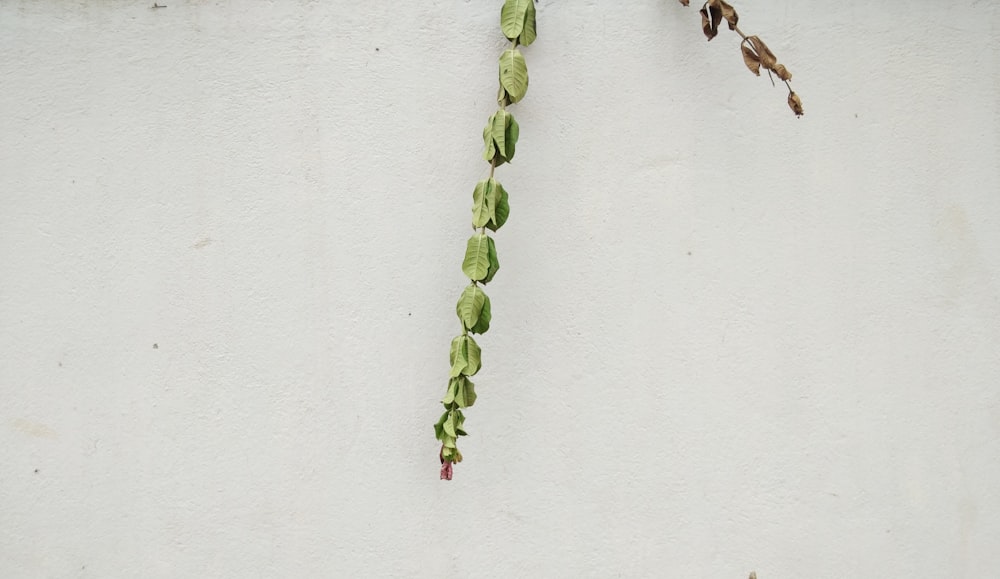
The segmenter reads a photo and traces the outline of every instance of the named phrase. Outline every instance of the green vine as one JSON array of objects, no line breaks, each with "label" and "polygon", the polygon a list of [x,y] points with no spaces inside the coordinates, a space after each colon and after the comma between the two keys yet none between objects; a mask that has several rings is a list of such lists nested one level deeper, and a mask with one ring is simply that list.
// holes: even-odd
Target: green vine
[{"label": "green vine", "polygon": [[490,299],[482,288],[492,280],[499,268],[496,246],[488,231],[496,232],[506,221],[509,214],[508,193],[494,177],[495,169],[513,158],[520,128],[507,106],[523,99],[528,87],[527,63],[518,47],[530,45],[536,37],[534,0],[505,0],[501,13],[501,30],[511,44],[499,57],[499,74],[498,109],[489,118],[483,131],[484,147],[483,158],[491,165],[488,178],[477,183],[473,192],[472,225],[475,232],[468,240],[461,268],[471,283],[463,290],[456,305],[456,312],[462,327],[461,334],[452,340],[449,356],[451,367],[446,395],[442,402],[446,409],[433,428],[440,443],[441,479],[451,480],[453,464],[462,461],[462,455],[457,446],[458,437],[466,435],[463,410],[473,405],[476,400],[475,386],[471,379],[481,368],[481,349],[471,334],[482,334],[488,331],[492,317]]},{"label": "green vine", "polygon": [[[483,159],[489,163],[489,177],[476,184],[473,192],[472,225],[474,232],[467,242],[462,269],[471,282],[462,292],[456,305],[456,313],[462,326],[461,333],[451,341],[450,358],[451,368],[446,395],[442,401],[445,411],[434,426],[436,437],[440,442],[441,479],[452,480],[454,463],[463,461],[457,445],[458,438],[466,435],[464,410],[475,403],[477,397],[471,377],[481,369],[481,348],[471,334],[482,334],[489,330],[492,318],[491,303],[483,288],[492,280],[499,269],[496,244],[486,230],[495,232],[506,223],[509,214],[508,193],[494,175],[496,168],[513,159],[520,126],[506,107],[523,99],[528,87],[528,75],[525,60],[518,47],[530,45],[536,37],[534,0],[505,0],[501,10],[501,30],[511,44],[499,57],[499,77],[498,108],[489,118],[483,131],[484,146]],[[762,68],[782,80],[788,89],[788,105],[797,116],[803,115],[802,102],[790,86],[791,75],[759,37],[746,35],[738,27],[738,13],[724,0],[706,0],[700,11],[703,31],[709,41],[715,37],[723,20],[743,39],[740,45],[745,65],[758,77]],[[686,7],[690,0],[678,0]]]}]

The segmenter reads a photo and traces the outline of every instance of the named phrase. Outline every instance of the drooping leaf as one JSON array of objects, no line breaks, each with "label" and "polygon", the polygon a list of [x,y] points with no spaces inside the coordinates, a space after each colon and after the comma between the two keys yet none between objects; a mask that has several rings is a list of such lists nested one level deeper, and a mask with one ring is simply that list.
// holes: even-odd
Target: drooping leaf
[{"label": "drooping leaf", "polygon": [[478,182],[475,187],[473,195],[472,220],[473,227],[478,228],[486,226],[488,222],[494,219],[494,211],[495,201],[490,201],[490,195],[496,196],[496,189],[492,184],[496,182],[491,179],[487,179]]},{"label": "drooping leaf", "polygon": [[505,36],[510,40],[518,39],[521,44],[530,45],[536,38],[535,21],[535,8],[532,0],[506,0],[501,12],[501,28]]},{"label": "drooping leaf", "polygon": [[713,39],[718,33],[718,26],[722,19],[722,13],[721,9],[717,4],[710,1],[705,4],[699,11],[701,15],[703,32],[709,41]]},{"label": "drooping leaf", "polygon": [[443,429],[443,425],[449,414],[450,413],[446,410],[441,416],[437,422],[434,426],[436,438],[443,441],[443,436],[444,432]]},{"label": "drooping leaf", "polygon": [[481,282],[485,284],[491,281],[499,269],[499,265],[497,253],[494,240],[489,237],[488,244],[488,253],[489,267],[487,275]]},{"label": "drooping leaf", "polygon": [[457,409],[453,411],[454,421],[454,425],[456,433],[460,436],[465,436],[468,434],[464,429],[464,420],[465,418],[463,414],[460,410]]},{"label": "drooping leaf", "polygon": [[473,329],[478,323],[484,307],[488,300],[486,295],[482,288],[475,284],[469,284],[462,293],[456,305],[456,313],[466,329]]},{"label": "drooping leaf", "polygon": [[521,100],[525,96],[528,86],[528,73],[525,60],[520,51],[515,48],[505,50],[501,55],[499,61],[499,75],[500,83],[507,92],[511,102],[515,103]]},{"label": "drooping leaf", "polygon": [[515,148],[519,135],[519,127],[513,115],[508,112],[507,120],[505,127],[505,159],[509,162],[511,161],[515,153]]},{"label": "drooping leaf", "polygon": [[726,20],[730,30],[735,30],[738,23],[738,15],[732,6],[723,0],[709,0],[718,7],[721,12],[722,17]]},{"label": "drooping leaf", "polygon": [[467,376],[472,376],[476,374],[481,367],[481,349],[471,336],[464,336],[466,347],[466,358],[468,362],[466,367],[461,373]]},{"label": "drooping leaf", "polygon": [[533,43],[537,36],[536,23],[536,12],[534,4],[531,0],[528,0],[528,7],[525,13],[524,26],[519,38],[519,43],[526,46]]},{"label": "drooping leaf", "polygon": [[501,29],[504,35],[510,40],[514,40],[520,36],[524,26],[526,13],[529,8],[533,8],[533,0],[506,0],[501,10]]},{"label": "drooping leaf", "polygon": [[468,328],[470,332],[477,334],[482,334],[488,331],[490,324],[492,315],[491,310],[491,303],[488,297],[483,294],[484,300],[477,320],[474,325]]},{"label": "drooping leaf", "polygon": [[760,74],[759,70],[760,68],[760,59],[750,46],[745,42],[741,44],[741,49],[745,65],[746,65],[749,70],[759,77]]},{"label": "drooping leaf", "polygon": [[479,281],[485,278],[488,273],[489,266],[488,247],[488,236],[484,234],[478,233],[469,238],[467,243],[467,247],[462,267],[464,274],[474,281]]},{"label": "drooping leaf", "polygon": [[476,395],[473,382],[469,379],[465,377],[461,377],[462,382],[459,384],[455,401],[459,407],[464,408],[470,407],[475,403]]},{"label": "drooping leaf", "polygon": [[791,91],[788,96],[788,103],[791,109],[792,109],[796,116],[802,116],[804,112],[803,106],[801,100],[795,92]]},{"label": "drooping leaf", "polygon": [[468,366],[467,347],[467,336],[462,335],[454,338],[451,344],[450,359],[451,366],[450,377],[453,378],[462,374]]},{"label": "drooping leaf", "polygon": [[496,219],[496,208],[500,195],[501,188],[500,183],[493,179],[489,179],[484,195],[485,202],[487,205],[487,219],[483,226]]},{"label": "drooping leaf", "polygon": [[785,66],[779,63],[772,69],[777,76],[782,80],[787,82],[791,80],[792,75]]},{"label": "drooping leaf", "polygon": [[483,133],[484,145],[485,146],[483,156],[484,160],[489,161],[493,160],[496,155],[496,148],[492,136],[492,132],[491,128],[492,124],[492,116],[491,119],[484,129]]},{"label": "drooping leaf", "polygon": [[510,122],[511,114],[502,109],[495,112],[490,118],[491,130],[491,134],[494,141],[497,152],[503,157],[508,160],[510,159],[506,138],[507,132],[506,128]]},{"label": "drooping leaf", "polygon": [[499,194],[495,206],[495,216],[485,226],[494,231],[504,225],[509,215],[509,211],[508,194],[504,188],[497,182],[497,190]]},{"label": "drooping leaf", "polygon": [[458,393],[459,385],[457,381],[460,378],[450,378],[446,397],[441,401],[446,407],[454,402]]},{"label": "drooping leaf", "polygon": [[776,56],[774,55],[763,41],[756,36],[749,36],[746,40],[752,45],[756,53],[761,64],[764,68],[773,70],[775,66],[778,62]]},{"label": "drooping leaf", "polygon": [[443,425],[444,433],[451,437],[457,437],[456,429],[455,428],[456,424],[455,415],[454,411],[449,411],[448,416]]}]

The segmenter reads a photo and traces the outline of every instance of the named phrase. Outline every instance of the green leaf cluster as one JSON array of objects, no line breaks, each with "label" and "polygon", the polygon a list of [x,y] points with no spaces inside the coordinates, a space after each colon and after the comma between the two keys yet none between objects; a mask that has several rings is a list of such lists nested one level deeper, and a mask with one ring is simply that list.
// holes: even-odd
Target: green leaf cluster
[{"label": "green leaf cluster", "polygon": [[474,384],[467,376],[458,376],[449,380],[449,385],[447,395],[441,402],[447,407],[451,407],[455,405],[459,408],[466,408],[471,406],[475,403],[476,397]]},{"label": "green leaf cluster", "polygon": [[503,109],[499,109],[490,117],[483,131],[483,136],[485,147],[483,157],[487,162],[491,162],[496,166],[511,161],[515,153],[515,148],[519,133],[519,127],[512,114]]},{"label": "green leaf cluster", "polygon": [[501,11],[501,29],[505,36],[510,40],[526,46],[531,44],[536,39],[536,12],[533,0],[506,0]]},{"label": "green leaf cluster", "polygon": [[450,350],[450,359],[451,367],[450,378],[455,378],[461,376],[472,376],[476,374],[481,367],[481,349],[471,336],[464,334],[453,339]]},{"label": "green leaf cluster", "polygon": [[461,462],[462,456],[457,447],[457,437],[468,435],[464,429],[464,416],[460,409],[454,407],[446,410],[441,416],[436,424],[434,425],[436,437],[442,442],[442,450],[441,455],[443,459],[452,462]]},{"label": "green leaf cluster", "polygon": [[456,305],[456,312],[465,330],[478,334],[482,334],[488,331],[491,318],[491,307],[490,300],[481,287],[475,284],[470,284],[462,293]]},{"label": "green leaf cluster", "polygon": [[475,233],[468,241],[462,268],[464,273],[473,281],[487,283],[492,280],[499,268],[499,264],[494,240],[484,233]]},{"label": "green leaf cluster", "polygon": [[494,231],[498,230],[506,221],[509,215],[509,209],[508,194],[501,184],[493,178],[478,182],[473,193],[472,223],[473,227],[478,228],[486,227]]}]

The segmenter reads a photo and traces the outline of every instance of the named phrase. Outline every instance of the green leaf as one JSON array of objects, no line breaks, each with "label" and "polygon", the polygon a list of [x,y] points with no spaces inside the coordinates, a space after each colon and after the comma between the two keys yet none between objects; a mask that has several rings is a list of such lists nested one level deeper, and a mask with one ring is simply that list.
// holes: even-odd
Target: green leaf
[{"label": "green leaf", "polygon": [[449,383],[448,390],[446,396],[441,402],[446,406],[450,405],[454,402],[459,390],[459,384],[458,382],[459,378],[450,378]]},{"label": "green leaf", "polygon": [[489,236],[480,233],[472,236],[468,241],[462,268],[465,275],[475,282],[483,279],[487,276],[489,268],[488,245]]},{"label": "green leaf", "polygon": [[488,298],[482,288],[475,284],[470,284],[463,291],[456,305],[456,313],[466,329],[472,329],[478,325],[484,306],[488,302]]},{"label": "green leaf", "polygon": [[443,425],[449,414],[449,411],[445,411],[434,426],[436,438],[443,441],[443,436],[444,432],[443,429]]},{"label": "green leaf", "polygon": [[506,0],[501,11],[501,29],[504,35],[510,40],[514,40],[520,36],[524,26],[526,13],[530,6],[532,8],[533,0]]},{"label": "green leaf", "polygon": [[506,111],[501,109],[495,112],[491,117],[491,132],[497,152],[508,161],[512,156],[508,154],[508,146],[506,142],[507,131],[512,115]]},{"label": "green leaf", "polygon": [[481,349],[471,336],[466,335],[462,335],[453,339],[451,349],[452,371],[451,369],[450,378],[455,378],[462,375],[467,376],[475,375],[481,367]]},{"label": "green leaf", "polygon": [[509,215],[509,211],[508,194],[504,188],[497,182],[497,190],[499,194],[494,207],[490,208],[494,214],[491,219],[485,226],[494,231],[504,225]]},{"label": "green leaf", "polygon": [[477,334],[482,334],[489,330],[491,318],[491,304],[489,298],[483,294],[485,298],[483,302],[482,308],[479,314],[478,319],[474,325],[468,328],[470,332]]},{"label": "green leaf", "polygon": [[483,134],[484,143],[485,147],[483,155],[484,160],[488,161],[492,161],[496,155],[496,150],[492,135],[492,125],[493,121],[491,115],[490,120],[484,129]]},{"label": "green leaf", "polygon": [[511,161],[515,153],[515,146],[519,136],[519,126],[513,116],[508,112],[509,122],[506,126],[505,137],[505,142],[506,144],[504,157],[505,157],[507,161]]},{"label": "green leaf", "polygon": [[474,383],[466,377],[461,384],[459,384],[457,394],[455,400],[459,407],[464,408],[470,407],[474,404],[477,397],[475,391]]},{"label": "green leaf", "polygon": [[490,200],[491,194],[494,198],[496,194],[495,180],[490,179],[478,181],[473,194],[472,223],[473,227],[478,228],[484,227],[493,217],[495,202]]},{"label": "green leaf", "polygon": [[500,84],[507,92],[510,98],[511,102],[515,103],[521,100],[526,93],[528,86],[528,74],[525,59],[519,50],[515,49],[507,49],[501,55],[499,62],[499,72]]},{"label": "green leaf", "polygon": [[465,335],[454,338],[451,344],[450,359],[452,366],[450,373],[450,377],[454,378],[462,374],[468,366],[466,337]]},{"label": "green leaf", "polygon": [[454,411],[449,411],[447,418],[443,424],[443,429],[444,433],[453,438],[458,436],[456,432],[456,419]]},{"label": "green leaf", "polygon": [[492,238],[488,238],[488,251],[489,267],[487,275],[481,282],[485,284],[491,281],[499,268],[499,264],[494,240]]},{"label": "green leaf", "polygon": [[526,46],[532,44],[536,38],[537,34],[536,29],[536,10],[533,2],[529,0],[524,20],[523,29],[520,35],[520,43]]},{"label": "green leaf", "polygon": [[464,416],[461,411],[456,409],[453,412],[455,422],[454,424],[456,433],[460,436],[465,436],[468,434],[464,429]]},{"label": "green leaf", "polygon": [[510,41],[518,38],[523,45],[530,45],[535,39],[535,8],[532,0],[506,0],[501,12],[501,30]]},{"label": "green leaf", "polygon": [[462,372],[463,375],[470,376],[475,375],[481,367],[481,349],[471,336],[464,336],[466,344],[466,359],[468,362],[466,367]]}]

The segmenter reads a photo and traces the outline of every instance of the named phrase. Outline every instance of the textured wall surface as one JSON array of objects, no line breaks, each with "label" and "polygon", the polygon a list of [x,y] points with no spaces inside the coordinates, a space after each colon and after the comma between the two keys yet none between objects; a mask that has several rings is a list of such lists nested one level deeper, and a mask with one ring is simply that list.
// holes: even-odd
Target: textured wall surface
[{"label": "textured wall surface", "polygon": [[511,194],[512,218],[496,236],[502,268],[491,286],[494,326],[482,339],[484,366],[454,482],[439,482],[434,423],[444,393],[473,187],[488,171],[480,158],[482,126],[495,105],[499,1],[195,1],[56,1],[0,0],[0,577],[631,577],[784,578],[990,578],[1000,570],[1000,56],[1000,7],[994,2],[738,2],[743,28],[764,38],[793,73],[807,116],[795,119],[781,89],[746,72],[731,31],[706,44],[696,10],[669,0],[618,2],[540,0],[538,42],[525,49],[532,82],[525,100],[512,108],[522,126],[517,158],[496,173]]}]

